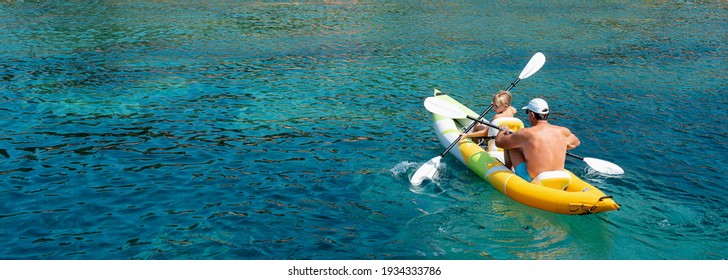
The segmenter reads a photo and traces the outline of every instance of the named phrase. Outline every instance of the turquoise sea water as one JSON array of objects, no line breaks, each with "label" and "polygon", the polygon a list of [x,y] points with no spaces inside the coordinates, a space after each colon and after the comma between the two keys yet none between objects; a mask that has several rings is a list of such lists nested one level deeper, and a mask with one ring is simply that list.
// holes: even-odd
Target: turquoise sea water
[{"label": "turquoise sea water", "polygon": [[[718,1],[466,1],[442,3],[432,1],[271,3],[226,1],[35,1],[0,3],[0,193],[0,259],[699,259],[728,259],[728,169],[725,164],[728,128],[723,124],[728,103],[727,63],[728,4]],[[511,84],[531,56],[539,50],[547,56],[545,67],[513,89],[516,108],[538,95],[551,103],[554,123],[571,128],[583,143],[574,153],[618,163],[627,174],[607,178],[589,171],[582,162],[568,160],[566,167],[615,198],[622,210],[587,216],[565,216],[530,208],[506,198],[450,156],[440,179],[414,189],[407,177],[441,150],[422,102],[436,87],[478,111],[487,108],[491,94]]]}]

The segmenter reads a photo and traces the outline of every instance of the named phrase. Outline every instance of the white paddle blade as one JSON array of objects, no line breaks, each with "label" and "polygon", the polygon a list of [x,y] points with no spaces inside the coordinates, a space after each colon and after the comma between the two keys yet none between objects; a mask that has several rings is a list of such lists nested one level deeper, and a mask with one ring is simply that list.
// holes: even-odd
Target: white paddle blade
[{"label": "white paddle blade", "polygon": [[438,156],[433,158],[427,162],[417,170],[410,180],[410,183],[414,186],[419,186],[426,179],[432,180],[436,175],[437,177],[437,172],[441,162],[442,156]]},{"label": "white paddle blade", "polygon": [[429,97],[424,100],[424,105],[427,110],[435,114],[441,115],[453,119],[463,119],[467,118],[467,114],[462,112],[460,109],[453,105],[435,97]]},{"label": "white paddle blade", "polygon": [[518,79],[524,79],[529,77],[538,71],[545,63],[546,59],[544,55],[540,52],[537,52],[531,59],[527,64],[526,66],[520,74]]},{"label": "white paddle blade", "polygon": [[612,175],[617,175],[624,174],[624,170],[616,164],[604,160],[593,158],[587,158],[589,157],[583,159],[591,168],[601,173]]}]

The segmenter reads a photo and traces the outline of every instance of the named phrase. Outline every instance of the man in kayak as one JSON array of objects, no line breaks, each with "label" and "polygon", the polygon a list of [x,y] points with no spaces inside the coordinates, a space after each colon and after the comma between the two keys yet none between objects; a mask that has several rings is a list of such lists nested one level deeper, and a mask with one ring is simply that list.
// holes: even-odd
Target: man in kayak
[{"label": "man in kayak", "polygon": [[567,128],[554,125],[548,123],[549,109],[545,100],[538,98],[534,98],[523,108],[528,116],[531,127],[521,129],[513,133],[509,132],[507,126],[502,126],[495,140],[496,146],[504,149],[505,165],[513,170],[517,175],[530,182],[537,176],[543,172],[550,171],[563,171],[567,151],[580,145],[580,140]]}]

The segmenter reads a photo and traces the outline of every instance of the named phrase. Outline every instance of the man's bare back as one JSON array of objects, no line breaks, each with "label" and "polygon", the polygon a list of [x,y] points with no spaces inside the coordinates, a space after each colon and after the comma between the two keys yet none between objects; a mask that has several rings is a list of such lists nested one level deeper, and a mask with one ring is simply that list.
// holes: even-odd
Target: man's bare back
[{"label": "man's bare back", "polygon": [[520,148],[523,153],[525,161],[532,178],[534,178],[539,174],[546,171],[564,170],[564,164],[566,155],[568,139],[571,132],[566,128],[545,123],[540,123],[535,126],[519,130],[516,134],[520,134],[515,138],[523,138]]},{"label": "man's bare back", "polygon": [[506,153],[506,166],[513,168],[526,161],[526,166],[531,178],[534,178],[543,172],[550,171],[560,171],[564,170],[564,164],[567,150],[572,149],[580,144],[579,139],[567,128],[550,124],[548,123],[547,119],[538,119],[533,112],[527,111],[532,127],[522,129],[514,133],[509,133],[502,131],[496,136],[496,145],[504,149]]}]

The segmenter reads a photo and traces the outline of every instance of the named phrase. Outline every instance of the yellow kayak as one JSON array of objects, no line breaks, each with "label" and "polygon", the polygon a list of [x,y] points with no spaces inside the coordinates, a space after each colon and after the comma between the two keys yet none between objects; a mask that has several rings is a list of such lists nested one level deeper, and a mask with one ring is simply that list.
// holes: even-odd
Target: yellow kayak
[{"label": "yellow kayak", "polygon": [[[503,164],[503,151],[494,146],[492,142],[483,144],[489,151],[469,139],[464,139],[448,152],[467,166],[482,178],[490,183],[495,189],[516,201],[529,206],[556,213],[565,214],[591,214],[616,210],[621,208],[613,199],[594,186],[582,180],[571,172],[567,170],[542,173],[534,179],[535,183],[526,181],[518,176]],[[473,122],[468,119],[453,119],[433,113],[434,120],[433,125],[439,140],[443,146],[447,147],[458,138],[461,130]],[[449,96],[435,90],[435,97],[459,108],[468,115],[475,116],[479,115]],[[523,123],[515,118],[496,119],[501,124],[508,125],[514,131],[523,127]]]}]

